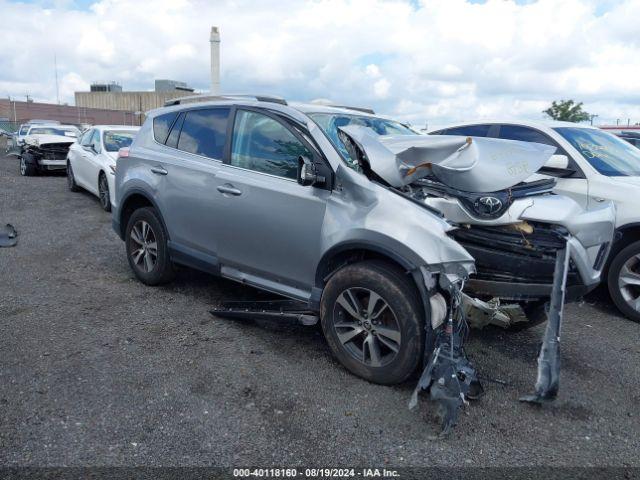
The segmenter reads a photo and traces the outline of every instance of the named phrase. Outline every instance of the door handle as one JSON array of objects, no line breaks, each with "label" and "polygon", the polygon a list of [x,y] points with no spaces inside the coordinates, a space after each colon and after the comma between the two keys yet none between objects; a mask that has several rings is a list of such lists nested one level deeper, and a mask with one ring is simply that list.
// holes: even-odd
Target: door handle
[{"label": "door handle", "polygon": [[151,171],[156,174],[163,175],[167,175],[168,173],[168,171],[162,167],[158,166],[159,167],[151,167]]},{"label": "door handle", "polygon": [[226,195],[229,195],[238,196],[242,194],[242,191],[230,184],[226,184],[217,187],[217,190],[222,193]]},{"label": "door handle", "polygon": [[599,203],[605,202],[606,199],[601,197],[593,197],[593,199],[597,202],[601,202]]}]

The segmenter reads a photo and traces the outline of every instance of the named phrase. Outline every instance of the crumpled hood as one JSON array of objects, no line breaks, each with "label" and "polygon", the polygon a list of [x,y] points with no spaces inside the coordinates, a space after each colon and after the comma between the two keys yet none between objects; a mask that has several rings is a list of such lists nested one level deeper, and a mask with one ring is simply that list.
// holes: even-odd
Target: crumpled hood
[{"label": "crumpled hood", "polygon": [[25,143],[36,146],[47,144],[56,143],[66,143],[71,144],[76,142],[77,138],[73,137],[57,135],[43,134],[38,134],[25,137]]},{"label": "crumpled hood", "polygon": [[363,150],[373,171],[393,187],[401,187],[409,184],[432,173],[441,182],[453,188],[469,192],[492,192],[505,189],[522,182],[542,167],[555,152],[556,147],[535,143],[487,138],[429,135],[379,135],[367,126],[348,125],[340,128]]}]

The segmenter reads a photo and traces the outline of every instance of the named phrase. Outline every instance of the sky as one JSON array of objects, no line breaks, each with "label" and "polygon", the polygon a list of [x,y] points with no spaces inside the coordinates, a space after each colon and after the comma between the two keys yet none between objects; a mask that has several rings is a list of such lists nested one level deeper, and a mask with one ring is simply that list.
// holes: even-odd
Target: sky
[{"label": "sky", "polygon": [[0,0],[2,23],[0,31],[0,96],[24,100],[27,94],[37,101],[56,101],[54,56],[57,60],[60,102],[74,103],[74,91],[87,90],[93,81],[117,81],[126,90],[152,90],[154,78],[182,80],[202,92],[210,86],[209,53],[209,30],[215,24],[221,31],[221,86],[223,92],[272,94],[299,101],[326,99],[337,103],[370,107],[381,113],[416,125],[433,127],[460,121],[504,118],[543,119],[543,111],[553,100],[568,99],[584,102],[585,111],[598,115],[594,123],[640,122],[640,0],[260,0],[167,0],[149,1],[117,0],[62,0],[22,1]]}]

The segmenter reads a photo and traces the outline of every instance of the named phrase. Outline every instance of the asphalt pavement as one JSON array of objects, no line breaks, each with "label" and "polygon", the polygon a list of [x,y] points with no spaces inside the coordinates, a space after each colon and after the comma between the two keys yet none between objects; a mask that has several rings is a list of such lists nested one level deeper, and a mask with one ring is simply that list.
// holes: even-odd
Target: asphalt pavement
[{"label": "asphalt pavement", "polygon": [[225,320],[211,316],[208,310],[224,299],[250,299],[260,294],[251,288],[183,268],[174,283],[152,289],[136,281],[126,261],[124,244],[111,229],[111,215],[101,210],[98,199],[85,192],[70,193],[63,175],[20,177],[17,159],[0,156],[0,223],[12,223],[20,233],[17,247],[0,249],[0,466],[336,466],[640,466],[640,326],[623,318],[604,295],[593,295],[584,302],[567,306],[563,334],[561,388],[557,401],[539,408],[518,402],[518,397],[533,390],[538,349],[544,326],[516,333],[493,329],[473,332],[466,351],[484,378],[485,397],[467,406],[451,436],[440,438],[433,406],[423,395],[416,410],[407,410],[413,383],[392,387],[373,385],[350,374],[332,356],[318,328]]}]

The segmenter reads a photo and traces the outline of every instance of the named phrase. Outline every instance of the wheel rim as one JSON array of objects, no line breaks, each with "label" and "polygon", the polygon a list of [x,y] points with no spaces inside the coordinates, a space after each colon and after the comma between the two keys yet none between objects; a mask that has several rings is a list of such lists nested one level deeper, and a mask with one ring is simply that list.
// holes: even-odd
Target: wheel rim
[{"label": "wheel rim", "polygon": [[99,194],[101,202],[103,207],[106,208],[110,202],[109,189],[107,181],[104,175],[101,175],[99,182]]},{"label": "wheel rim", "polygon": [[369,367],[382,367],[393,361],[400,351],[401,343],[401,334],[399,324],[395,314],[386,301],[377,293],[369,289],[357,287],[353,287],[345,290],[337,297],[333,314],[333,328],[340,343],[345,350],[358,361]]},{"label": "wheel rim", "polygon": [[24,159],[22,157],[20,160],[20,169],[21,175],[25,175],[26,171],[26,163]]},{"label": "wheel rim", "polygon": [[147,221],[139,220],[133,227],[130,234],[131,244],[131,257],[136,267],[148,273],[154,269],[157,263],[157,242],[155,234]]},{"label": "wheel rim", "polygon": [[620,270],[618,278],[618,286],[622,297],[629,306],[636,311],[640,311],[640,254],[636,254],[628,258]]}]

